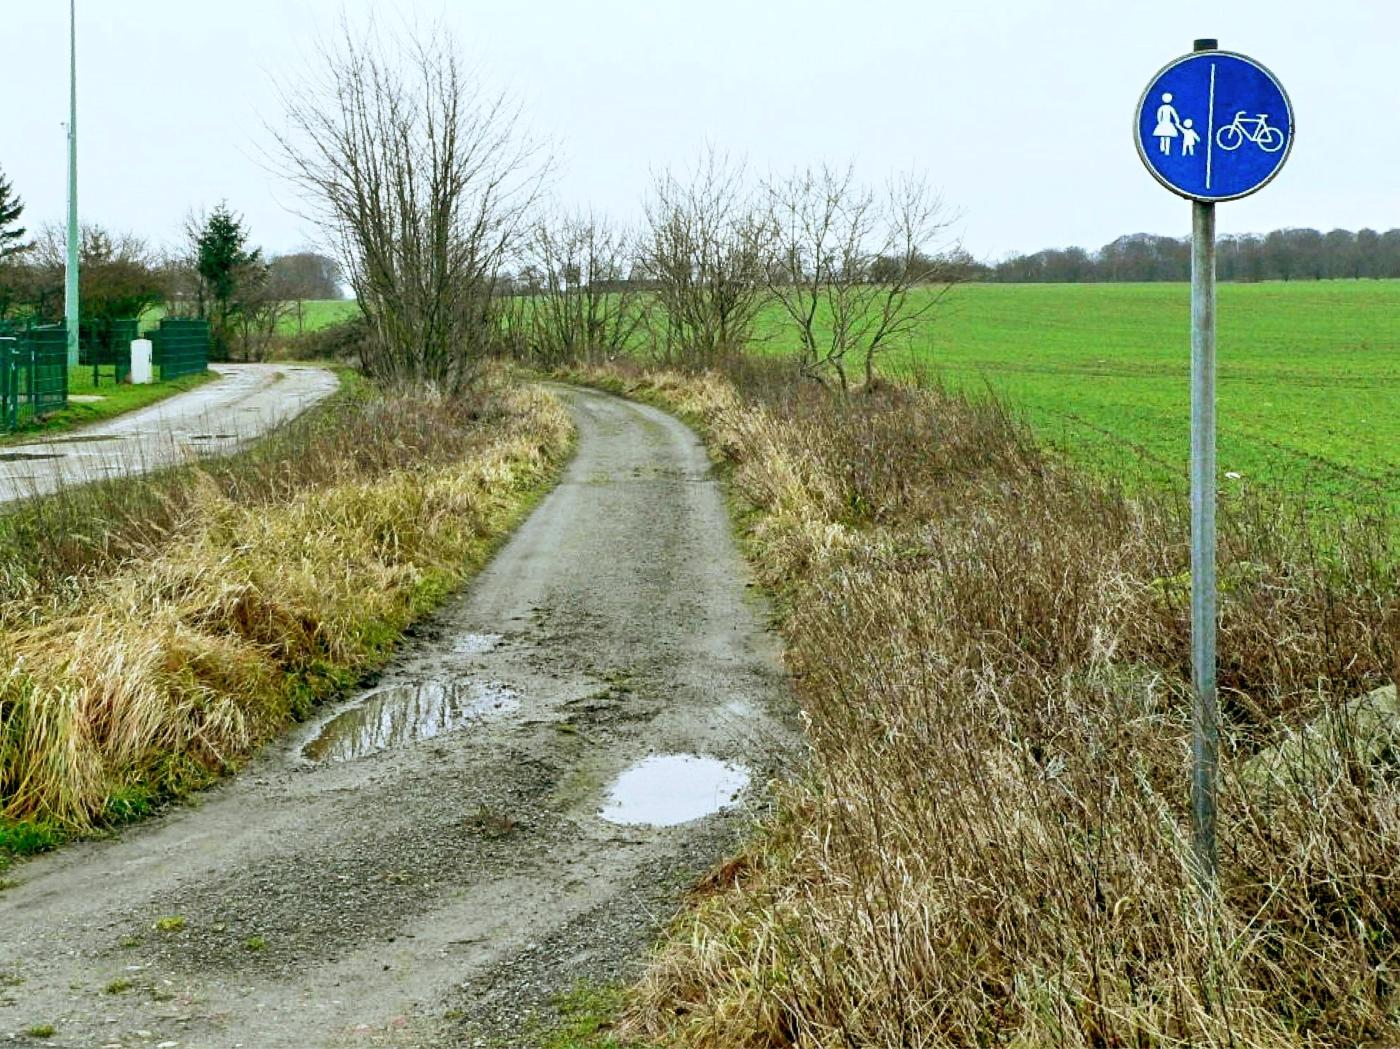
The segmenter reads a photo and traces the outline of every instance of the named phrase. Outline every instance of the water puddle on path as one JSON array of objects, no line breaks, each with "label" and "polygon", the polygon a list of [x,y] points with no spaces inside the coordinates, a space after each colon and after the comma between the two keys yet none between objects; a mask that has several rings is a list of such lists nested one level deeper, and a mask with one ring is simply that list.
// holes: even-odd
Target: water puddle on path
[{"label": "water puddle on path", "polygon": [[519,708],[519,697],[511,690],[497,683],[469,682],[454,683],[426,682],[390,686],[371,693],[359,704],[329,720],[317,737],[304,746],[302,752],[306,758],[319,762],[349,761],[380,751],[428,739],[460,729],[489,715],[514,711]]},{"label": "water puddle on path", "polygon": [[452,652],[456,655],[483,655],[495,650],[503,640],[503,636],[499,634],[488,634],[468,633],[455,637],[452,643]]},{"label": "water puddle on path", "polygon": [[120,435],[97,434],[93,435],[82,435],[58,438],[50,440],[46,443],[54,445],[93,443],[119,441],[125,439]]},{"label": "water puddle on path", "polygon": [[750,783],[750,773],[741,766],[711,758],[688,755],[661,755],[647,758],[629,768],[615,780],[599,816],[606,821],[619,824],[667,827],[693,821],[732,806]]}]

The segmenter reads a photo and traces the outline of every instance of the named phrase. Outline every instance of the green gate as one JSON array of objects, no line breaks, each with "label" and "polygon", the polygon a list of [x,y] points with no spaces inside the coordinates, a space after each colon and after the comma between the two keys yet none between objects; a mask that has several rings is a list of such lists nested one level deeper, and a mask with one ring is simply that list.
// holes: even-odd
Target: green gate
[{"label": "green gate", "polygon": [[202,373],[207,370],[210,346],[210,326],[207,320],[183,318],[163,318],[158,328],[147,334],[153,340],[153,363],[160,368],[160,379],[167,380],[186,375]]},{"label": "green gate", "polygon": [[62,325],[26,329],[11,337],[0,338],[0,428],[14,430],[33,418],[64,408],[68,398],[68,366],[66,331]]},{"label": "green gate", "polygon": [[93,386],[100,385],[102,369],[110,369],[113,382],[118,384],[127,380],[131,365],[131,342],[139,337],[138,323],[137,319],[104,319],[84,321],[80,328],[79,363],[92,368]]}]

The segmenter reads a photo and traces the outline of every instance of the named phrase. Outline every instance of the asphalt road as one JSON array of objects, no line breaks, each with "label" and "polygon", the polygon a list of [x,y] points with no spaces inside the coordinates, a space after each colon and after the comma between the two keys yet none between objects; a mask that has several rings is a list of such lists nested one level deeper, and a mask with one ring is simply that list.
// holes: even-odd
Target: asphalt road
[{"label": "asphalt road", "polygon": [[154,470],[199,457],[233,451],[314,405],[337,389],[338,381],[332,372],[317,367],[270,364],[211,364],[219,377],[195,389],[108,421],[29,443],[0,445],[0,504],[39,494],[48,494],[64,486]]}]

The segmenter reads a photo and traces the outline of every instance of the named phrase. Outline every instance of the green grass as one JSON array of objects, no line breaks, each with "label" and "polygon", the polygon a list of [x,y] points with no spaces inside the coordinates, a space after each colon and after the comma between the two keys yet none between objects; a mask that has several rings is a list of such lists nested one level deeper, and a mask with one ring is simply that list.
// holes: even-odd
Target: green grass
[{"label": "green grass", "polygon": [[[354,316],[358,310],[358,303],[353,299],[334,300],[302,300],[302,330],[309,332],[321,329]],[[280,335],[294,335],[299,333],[297,314],[290,311],[280,319],[277,330]],[[142,331],[156,326],[164,315],[164,308],[157,306],[147,310],[141,317]]]},{"label": "green grass", "polygon": [[55,825],[43,821],[29,820],[0,820],[0,871],[4,870],[13,856],[26,856],[33,855],[52,849],[66,840],[65,833]]},{"label": "green grass", "polygon": [[[958,288],[936,315],[925,321],[909,347],[888,357],[887,369],[914,363],[954,386],[991,387],[1024,412],[1042,439],[1076,461],[1134,482],[1185,488],[1189,448],[1189,286],[1183,284],[985,285]],[[1218,457],[1224,486],[1263,484],[1306,494],[1314,506],[1381,499],[1396,508],[1400,500],[1400,281],[1341,281],[1220,285],[1218,311]],[[767,346],[781,349],[785,341],[780,317],[770,309],[759,324]]]},{"label": "green grass", "polygon": [[[302,303],[304,328],[306,332],[316,331],[352,317],[359,311],[358,303],[353,299],[345,300],[307,300]],[[298,334],[297,316],[293,313],[281,319],[278,330],[282,335]]]},{"label": "green grass", "polygon": [[596,985],[582,981],[567,992],[556,997],[553,1002],[557,1012],[557,1021],[547,1029],[534,1032],[536,1043],[543,1049],[620,1049],[620,1044],[610,1034],[622,1007],[624,991],[617,987]]},{"label": "green grass", "polygon": [[99,383],[94,386],[92,368],[87,365],[70,368],[69,395],[96,395],[104,399],[93,403],[70,403],[64,409],[27,422],[14,432],[0,433],[0,445],[33,440],[37,437],[103,421],[146,406],[209,381],[214,377],[212,372],[142,385],[113,383],[109,370],[102,375]]}]

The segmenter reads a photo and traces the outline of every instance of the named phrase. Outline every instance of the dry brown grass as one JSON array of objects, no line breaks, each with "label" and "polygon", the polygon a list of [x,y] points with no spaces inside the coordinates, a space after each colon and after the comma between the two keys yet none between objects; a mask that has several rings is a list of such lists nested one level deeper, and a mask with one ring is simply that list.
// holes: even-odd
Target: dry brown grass
[{"label": "dry brown grass", "polygon": [[780,816],[677,923],[653,964],[627,1022],[631,1035],[661,1044],[711,1047],[948,1046],[1391,1046],[1400,1036],[1400,797],[1394,747],[1386,740],[1360,761],[1341,713],[1284,775],[1250,775],[1251,758],[1395,674],[1398,647],[1396,563],[1385,522],[1301,523],[1269,505],[1225,508],[1221,653],[1228,722],[1222,795],[1222,896],[1212,921],[1201,912],[1189,851],[1189,624],[1186,526],[1179,506],[1125,497],[1045,460],[1023,428],[997,405],[938,391],[883,390],[848,400],[752,372],[735,381],[613,376],[609,382],[698,416],[754,513],[747,530],[755,563],[784,606],[783,628],[812,749],[809,769],[780,790]]},{"label": "dry brown grass", "polygon": [[[10,585],[0,629],[0,816],[81,828],[106,815],[112,800],[125,792],[178,790],[234,765],[324,693],[349,684],[387,653],[401,631],[471,571],[562,461],[572,430],[558,402],[537,391],[495,385],[468,403],[360,395],[279,434],[250,455],[179,471],[132,486],[71,491],[0,519],[0,564]],[[88,528],[46,534],[43,522],[74,522],[86,511]]]}]

